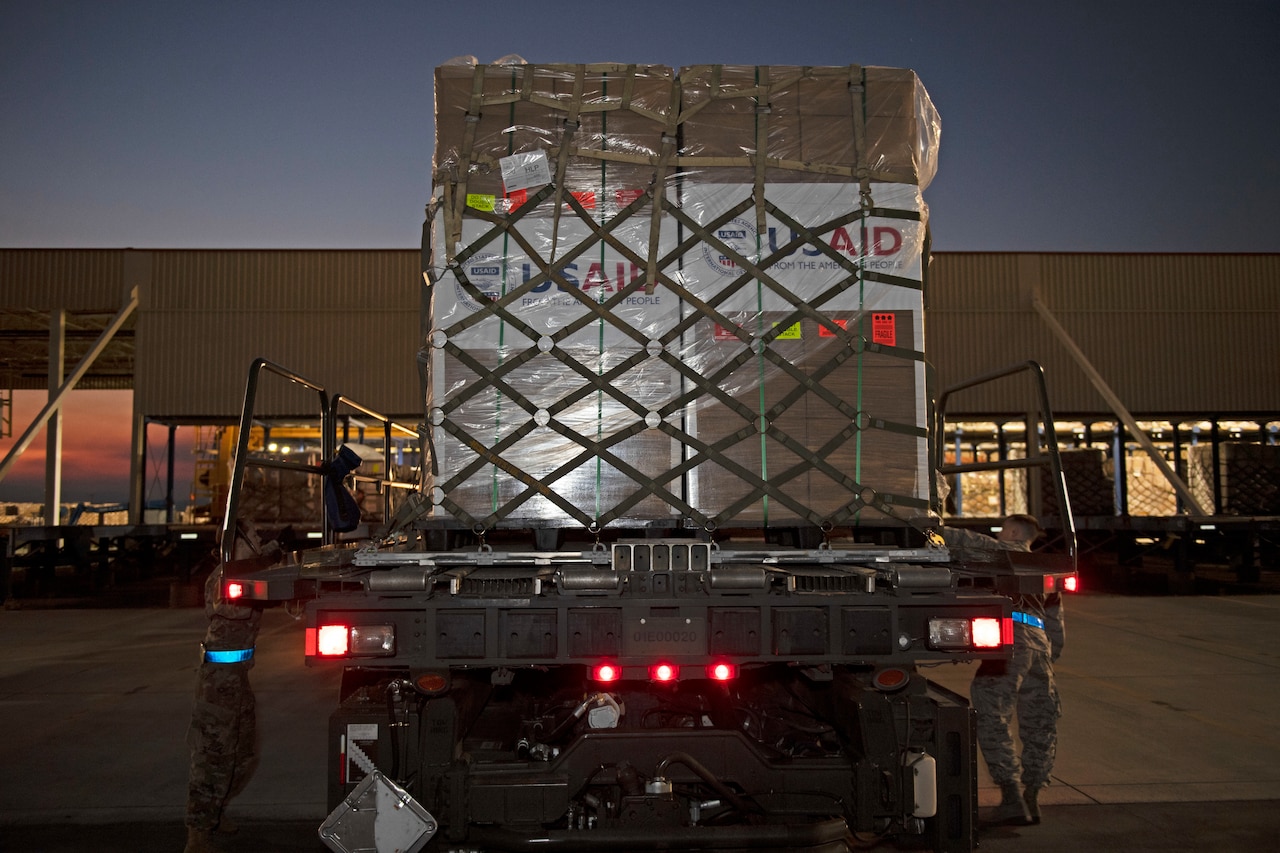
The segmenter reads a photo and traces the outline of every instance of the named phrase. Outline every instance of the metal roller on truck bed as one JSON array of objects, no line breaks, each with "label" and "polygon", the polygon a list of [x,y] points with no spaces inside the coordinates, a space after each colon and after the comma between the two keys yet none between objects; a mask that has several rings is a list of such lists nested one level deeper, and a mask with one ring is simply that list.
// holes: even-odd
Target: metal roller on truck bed
[{"label": "metal roller on truck bed", "polygon": [[[1069,512],[1063,526],[1066,557],[1002,552],[980,566],[957,565],[935,531],[941,522],[934,424],[922,339],[928,255],[924,188],[934,172],[939,121],[913,72],[878,68],[483,64],[462,60],[437,68],[434,188],[424,235],[423,423],[414,431],[263,360],[251,371],[223,539],[236,530],[238,490],[246,467],[284,464],[248,450],[259,375],[265,370],[318,392],[325,440],[326,543],[265,569],[224,564],[227,594],[249,602],[305,601],[307,664],[343,667],[341,695],[330,724],[329,818],[320,835],[333,850],[845,850],[891,835],[922,837],[937,851],[971,851],[976,842],[976,747],[968,702],[926,680],[920,666],[1007,657],[1012,635],[1010,593],[1055,591],[1075,571]],[[417,433],[422,460],[415,483],[363,475],[337,438],[343,406],[394,431]],[[337,533],[353,510],[344,496],[353,476],[383,496],[381,524],[357,538]],[[1044,458],[1062,495],[1054,438]]]}]

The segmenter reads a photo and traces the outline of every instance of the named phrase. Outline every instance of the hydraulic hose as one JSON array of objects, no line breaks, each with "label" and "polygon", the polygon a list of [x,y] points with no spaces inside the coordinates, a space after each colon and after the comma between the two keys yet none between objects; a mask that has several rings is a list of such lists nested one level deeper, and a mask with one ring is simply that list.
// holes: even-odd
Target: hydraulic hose
[{"label": "hydraulic hose", "polygon": [[668,755],[659,762],[656,769],[656,775],[665,779],[666,769],[672,764],[682,764],[692,771],[725,800],[729,802],[742,813],[759,813],[763,810],[756,804],[748,802],[715,777],[708,769],[688,753],[682,752],[675,752]]}]

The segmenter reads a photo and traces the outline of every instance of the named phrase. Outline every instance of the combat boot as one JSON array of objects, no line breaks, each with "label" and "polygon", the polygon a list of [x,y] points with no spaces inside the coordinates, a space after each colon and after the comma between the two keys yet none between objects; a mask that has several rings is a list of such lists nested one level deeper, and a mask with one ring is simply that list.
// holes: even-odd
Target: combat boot
[{"label": "combat boot", "polygon": [[1002,801],[993,811],[987,823],[991,825],[1031,825],[1031,817],[1018,785],[1012,782],[1002,785]]},{"label": "combat boot", "polygon": [[1040,786],[1034,786],[1025,788],[1024,799],[1031,824],[1036,825],[1041,824],[1041,814],[1038,802],[1038,795],[1040,790]]}]

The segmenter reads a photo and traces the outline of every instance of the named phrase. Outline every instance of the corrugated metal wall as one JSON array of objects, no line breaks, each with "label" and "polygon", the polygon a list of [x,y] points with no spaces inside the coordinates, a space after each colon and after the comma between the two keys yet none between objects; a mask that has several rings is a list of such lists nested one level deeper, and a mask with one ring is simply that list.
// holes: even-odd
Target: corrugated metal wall
[{"label": "corrugated metal wall", "polygon": [[0,300],[6,308],[20,308],[44,312],[58,308],[81,312],[116,312],[126,303],[131,283],[126,282],[125,261],[126,252],[119,250],[10,249],[0,251]]},{"label": "corrugated metal wall", "polygon": [[[1035,293],[1126,406],[1136,414],[1276,412],[1280,407],[1280,255],[1061,254],[939,253],[933,259],[926,344],[941,387],[1019,361],[1034,359],[1045,367],[1054,408],[1058,414],[1101,414],[1108,409],[1086,375],[1031,304]],[[951,412],[1017,413],[1026,409],[1013,380],[955,397]]]},{"label": "corrugated metal wall", "polygon": [[[241,408],[249,365],[259,356],[274,361],[329,389],[390,415],[418,417],[422,407],[415,357],[421,340],[419,252],[415,251],[160,251],[153,253],[153,278],[143,297],[138,324],[135,412],[163,419],[197,421],[238,415]],[[318,396],[282,380],[264,379],[258,409],[261,414],[312,415],[319,411]]]},{"label": "corrugated metal wall", "polygon": [[[135,413],[188,422],[233,419],[240,410],[248,366],[257,357],[269,358],[372,407],[400,417],[419,417],[422,409],[415,359],[421,339],[418,250],[262,251],[0,250],[0,304],[12,308],[117,311],[134,283],[140,286],[141,305],[137,314]],[[1221,413],[1273,413],[1280,409],[1280,255],[938,253],[934,256],[928,292],[927,350],[942,386],[1029,358],[1044,364],[1056,412],[1065,415],[1104,415],[1108,409],[1083,372],[1030,304],[1035,292],[1134,414]],[[1029,397],[1014,382],[956,397],[952,413],[1017,414],[1025,411]],[[316,407],[310,394],[270,393],[264,413],[308,415]]]}]

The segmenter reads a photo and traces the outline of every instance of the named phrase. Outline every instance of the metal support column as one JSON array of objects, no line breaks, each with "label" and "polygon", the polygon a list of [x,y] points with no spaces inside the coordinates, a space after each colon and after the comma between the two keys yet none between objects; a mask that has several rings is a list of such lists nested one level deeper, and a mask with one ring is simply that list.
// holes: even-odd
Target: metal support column
[{"label": "metal support column", "polygon": [[145,523],[146,487],[147,421],[145,416],[134,413],[132,420],[131,455],[129,501],[129,521],[134,524]]},{"label": "metal support column", "polygon": [[166,522],[171,525],[175,519],[174,483],[175,477],[175,448],[177,425],[170,424],[168,428],[166,499]]},{"label": "metal support column", "polygon": [[[953,495],[953,511],[956,516],[962,515],[964,510],[963,501],[962,474],[956,472],[954,476]],[[961,464],[963,460],[963,437],[964,429],[957,425],[954,436],[954,449],[956,464]]]},{"label": "metal support column", "polygon": [[1222,492],[1221,441],[1219,419],[1216,414],[1211,422],[1210,432],[1211,456],[1213,514],[1219,515],[1224,513],[1224,496]]},{"label": "metal support column", "polygon": [[62,432],[64,421],[58,390],[63,381],[65,368],[66,308],[59,307],[51,310],[49,323],[48,380],[48,404],[51,409],[46,425],[46,446],[44,499],[45,503],[44,520],[45,525],[57,525],[61,523],[62,445]]},{"label": "metal support column", "polygon": [[1112,451],[1113,461],[1113,489],[1116,511],[1118,515],[1125,516],[1129,515],[1128,504],[1128,494],[1126,436],[1123,423],[1116,423],[1113,429]]}]

